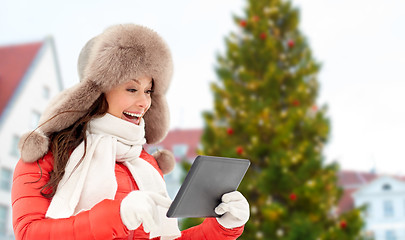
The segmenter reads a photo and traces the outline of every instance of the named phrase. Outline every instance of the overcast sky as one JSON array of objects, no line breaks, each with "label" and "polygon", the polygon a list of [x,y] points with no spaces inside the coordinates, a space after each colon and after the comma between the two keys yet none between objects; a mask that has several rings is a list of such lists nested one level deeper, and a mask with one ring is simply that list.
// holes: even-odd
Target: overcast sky
[{"label": "overcast sky", "polygon": [[[405,74],[403,69],[405,65],[405,13],[405,0],[387,0],[383,1],[371,0],[293,0],[293,4],[300,8],[301,16],[300,28],[308,40],[315,57],[323,66],[319,75],[321,88],[318,105],[328,104],[328,114],[332,122],[332,129],[329,142],[324,152],[327,161],[338,161],[343,169],[351,169],[368,171],[374,167],[381,173],[405,174],[404,138],[405,134],[405,93]],[[37,0],[2,0],[0,11],[0,45],[28,42],[42,40],[47,36],[54,36],[63,80],[66,88],[78,82],[76,67],[77,57],[81,48],[87,40],[103,31],[107,27],[114,24],[131,22],[147,26],[157,31],[167,42],[172,51],[175,67],[174,77],[168,95],[172,128],[198,128],[203,126],[201,111],[211,109],[213,99],[208,84],[217,79],[213,69],[216,54],[224,52],[224,36],[236,28],[232,20],[232,14],[241,15],[245,2],[241,0],[175,0],[171,1],[159,0],[146,1],[134,0],[123,0],[109,1],[105,0],[69,1]]]}]

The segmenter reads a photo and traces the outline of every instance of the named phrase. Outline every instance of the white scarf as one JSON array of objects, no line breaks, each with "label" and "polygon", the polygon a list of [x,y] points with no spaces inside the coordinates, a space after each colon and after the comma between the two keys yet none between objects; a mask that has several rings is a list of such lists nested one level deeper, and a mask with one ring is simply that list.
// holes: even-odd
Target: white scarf
[{"label": "white scarf", "polygon": [[[142,150],[142,146],[146,141],[144,137],[145,134],[143,118],[139,126],[113,116],[107,113],[105,116],[91,120],[89,123],[89,127],[86,133],[87,137],[86,155],[80,164],[78,164],[84,152],[84,141],[72,152],[65,169],[65,173],[61,181],[46,213],[46,217],[57,219],[58,218],[67,218],[76,214],[82,211],[88,210],[98,203],[105,199],[114,199],[117,189],[117,184],[115,174],[115,161],[122,162],[130,171],[140,190],[154,191],[164,196],[169,198],[164,180],[156,169],[149,163],[139,157]],[[157,230],[150,233],[151,238],[160,236],[164,239],[173,239],[181,235],[178,228],[177,219],[169,218],[166,217],[167,208],[158,206],[159,220]]]}]

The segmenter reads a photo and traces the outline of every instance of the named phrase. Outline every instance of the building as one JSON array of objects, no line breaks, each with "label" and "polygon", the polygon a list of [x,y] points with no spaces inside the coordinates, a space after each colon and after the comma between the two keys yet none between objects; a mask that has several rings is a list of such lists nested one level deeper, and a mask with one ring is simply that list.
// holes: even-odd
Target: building
[{"label": "building", "polygon": [[365,232],[369,232],[373,235],[375,240],[401,240],[405,239],[405,184],[404,180],[396,177],[388,176],[380,176],[374,180],[359,189],[353,193],[354,204],[356,207],[366,205],[367,209],[364,217],[366,222]]},{"label": "building", "polygon": [[12,182],[13,170],[19,158],[18,144],[20,136],[24,133],[34,129],[37,125],[42,112],[48,103],[50,99],[62,90],[62,82],[53,38],[49,37],[43,41],[23,44],[4,46],[0,46],[0,142],[1,146],[0,157],[0,239],[13,239],[11,204],[11,198],[10,194]]},{"label": "building", "polygon": [[186,161],[190,163],[196,158],[198,150],[200,145],[200,141],[202,133],[202,129],[188,129],[184,130],[180,129],[175,129],[170,131],[163,141],[158,144],[145,146],[146,151],[151,154],[156,151],[160,149],[166,149],[170,151],[174,154],[177,163],[174,168],[172,172],[164,176],[166,182],[169,195],[173,200],[180,187],[184,174],[180,162],[182,161]]}]

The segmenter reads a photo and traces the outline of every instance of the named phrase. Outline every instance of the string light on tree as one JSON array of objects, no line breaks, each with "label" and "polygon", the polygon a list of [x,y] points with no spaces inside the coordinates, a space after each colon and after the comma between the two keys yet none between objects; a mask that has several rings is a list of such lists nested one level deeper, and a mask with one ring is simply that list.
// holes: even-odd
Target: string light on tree
[{"label": "string light on tree", "polygon": [[282,229],[278,229],[276,233],[278,237],[283,237],[284,235],[284,230]]}]

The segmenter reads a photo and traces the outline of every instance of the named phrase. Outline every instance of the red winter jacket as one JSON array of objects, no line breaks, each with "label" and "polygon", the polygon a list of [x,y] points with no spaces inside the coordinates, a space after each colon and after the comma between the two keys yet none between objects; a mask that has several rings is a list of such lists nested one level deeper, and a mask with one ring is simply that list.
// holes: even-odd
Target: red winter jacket
[{"label": "red winter jacket", "polygon": [[[49,179],[49,173],[53,168],[53,157],[50,152],[46,156],[34,163],[26,163],[20,160],[15,169],[13,180],[12,195],[13,225],[16,239],[41,240],[83,240],[142,239],[149,239],[149,235],[143,231],[142,225],[137,229],[133,231],[128,230],[121,220],[119,208],[122,200],[128,193],[139,189],[128,169],[120,163],[116,163],[115,170],[118,187],[114,200],[104,200],[97,204],[90,210],[81,212],[74,216],[63,219],[50,219],[45,217],[46,212],[51,201],[40,194],[40,189]],[[216,240],[221,239],[228,240],[235,239],[241,235],[243,231],[243,226],[232,229],[227,229],[223,227],[213,218],[206,218],[202,224],[186,230],[182,231],[182,236],[177,239],[184,240],[201,240],[199,239]],[[154,166],[159,172],[163,176],[155,159],[143,150],[140,157],[144,159]]]}]

